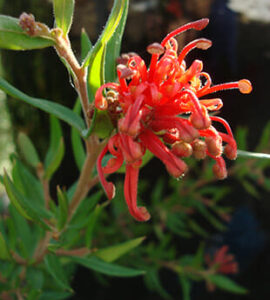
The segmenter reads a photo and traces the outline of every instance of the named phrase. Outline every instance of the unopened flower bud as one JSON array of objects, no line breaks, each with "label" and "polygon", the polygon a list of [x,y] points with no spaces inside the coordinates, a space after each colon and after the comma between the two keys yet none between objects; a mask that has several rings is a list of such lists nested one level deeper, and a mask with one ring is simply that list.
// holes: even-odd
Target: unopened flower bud
[{"label": "unopened flower bud", "polygon": [[178,157],[187,157],[191,156],[193,149],[192,151],[192,146],[190,144],[182,142],[177,142],[173,144],[171,152]]},{"label": "unopened flower bud", "polygon": [[120,76],[121,79],[127,79],[131,78],[134,74],[134,71],[133,71],[124,65],[120,64],[117,66],[117,70],[120,71],[121,75]]},{"label": "unopened flower bud", "polygon": [[160,44],[155,42],[155,43],[150,44],[147,48],[147,52],[153,55],[154,54],[156,54],[160,55],[164,53],[164,47]]},{"label": "unopened flower bud", "polygon": [[190,120],[190,121],[195,128],[200,130],[209,128],[211,125],[211,120],[207,112],[203,114],[198,113],[200,112],[195,111],[191,113]]},{"label": "unopened flower bud", "polygon": [[224,162],[224,164],[220,164],[217,162],[218,163],[214,164],[213,168],[213,172],[216,177],[216,178],[221,180],[226,178],[227,176],[227,172],[226,167]]},{"label": "unopened flower bud", "polygon": [[224,149],[224,152],[227,158],[231,160],[235,160],[237,157],[237,148],[232,146],[233,145],[227,144]]},{"label": "unopened flower bud", "polygon": [[30,36],[34,36],[36,32],[36,24],[34,16],[32,14],[28,14],[24,12],[24,13],[21,14],[19,18],[19,24],[24,31]]},{"label": "unopened flower bud", "polygon": [[206,156],[206,152],[207,148],[206,144],[203,140],[197,139],[192,143],[193,153],[194,157],[197,159],[204,159]]},{"label": "unopened flower bud", "polygon": [[180,159],[176,158],[175,157],[174,163],[169,162],[165,164],[167,170],[170,175],[176,178],[180,178],[187,172],[188,168],[185,162]]},{"label": "unopened flower bud", "polygon": [[205,142],[207,146],[207,150],[208,150],[210,154],[216,157],[221,155],[222,153],[222,138],[220,136],[216,136],[214,137],[207,137],[205,138]]}]

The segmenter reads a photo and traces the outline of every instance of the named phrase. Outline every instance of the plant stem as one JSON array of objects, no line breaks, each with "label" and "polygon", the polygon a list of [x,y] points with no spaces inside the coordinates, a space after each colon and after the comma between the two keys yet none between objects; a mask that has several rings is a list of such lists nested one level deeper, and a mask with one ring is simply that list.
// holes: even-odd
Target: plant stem
[{"label": "plant stem", "polygon": [[69,207],[69,213],[68,222],[70,221],[81,201],[87,194],[93,185],[97,182],[97,178],[96,177],[92,179],[91,180],[91,175],[98,156],[104,146],[104,141],[103,143],[99,143],[99,142],[95,136],[90,136],[89,140],[88,141],[87,153],[85,161],[79,178],[77,186]]}]

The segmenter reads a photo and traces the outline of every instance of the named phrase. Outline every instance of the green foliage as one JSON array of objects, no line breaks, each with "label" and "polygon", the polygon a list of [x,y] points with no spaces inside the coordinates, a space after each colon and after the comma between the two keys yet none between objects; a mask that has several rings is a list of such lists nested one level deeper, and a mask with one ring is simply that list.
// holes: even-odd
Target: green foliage
[{"label": "green foliage", "polygon": [[50,120],[51,128],[50,133],[51,131],[50,140],[50,144],[45,160],[45,171],[44,178],[46,179],[50,179],[56,170],[57,170],[61,163],[64,156],[64,150],[65,152],[64,144],[64,140],[63,140],[61,127],[59,122],[55,117],[51,116]]},{"label": "green foliage", "polygon": [[50,275],[54,278],[56,284],[63,290],[72,292],[72,290],[69,286],[68,281],[68,279],[59,258],[52,254],[48,254],[45,258],[45,261],[44,259],[46,269]]},{"label": "green foliage", "polygon": [[[116,59],[119,55],[119,49],[123,33],[127,15],[129,2],[128,0],[115,0],[112,10],[106,25],[99,39],[89,52],[84,61],[84,66],[88,66],[88,81],[90,96],[90,100],[93,100],[93,96],[98,88],[108,80],[115,78],[115,69]],[[95,110],[92,123],[86,136],[88,136],[93,132],[97,133],[102,138],[106,138],[111,132],[113,128],[110,120],[107,114],[107,112]],[[107,65],[108,63],[108,69],[106,74]]]},{"label": "green foliage", "polygon": [[34,146],[31,141],[25,133],[20,132],[18,136],[18,144],[23,155],[25,159],[32,167],[36,168],[40,162],[40,160],[37,152]]},{"label": "green foliage", "polygon": [[213,275],[209,275],[208,277],[208,280],[216,286],[224,290],[237,294],[246,294],[247,292],[247,290],[236,283],[227,277],[226,277],[222,275],[217,274]]},{"label": "green foliage", "polygon": [[28,50],[48,47],[54,45],[54,40],[46,36],[39,37],[32,37],[26,34],[20,26],[19,23],[19,19],[8,16],[0,15],[0,48],[12,50]]},{"label": "green foliage", "polygon": [[72,261],[77,263],[88,268],[97,272],[99,272],[106,275],[118,277],[131,277],[143,275],[145,273],[144,271],[120,266],[115,264],[108,263],[99,259],[98,258],[94,256],[89,256],[91,257],[83,257],[85,258],[77,257],[72,257],[70,258]]},{"label": "green foliage", "polygon": [[134,239],[112,246],[101,249],[99,249],[96,253],[95,251],[95,256],[96,256],[103,260],[107,262],[112,262],[116,260],[125,254],[141,244],[145,238],[143,237]]},{"label": "green foliage", "polygon": [[70,125],[74,127],[80,132],[82,132],[84,128],[84,124],[82,119],[76,114],[66,107],[54,102],[42,99],[31,97],[25,94],[14,87],[2,78],[0,78],[0,89],[9,95],[15,98],[23,101],[33,106],[53,115],[62,120],[66,122]]},{"label": "green foliage", "polygon": [[57,27],[62,29],[64,36],[68,36],[67,35],[70,29],[72,23],[74,7],[74,0],[53,0],[54,11],[56,26]]},{"label": "green foliage", "polygon": [[[82,140],[77,130],[73,127],[72,126],[71,133],[71,141],[73,153],[75,161],[76,164],[79,170],[81,170],[86,157],[86,155],[85,150],[83,145]],[[79,115],[81,112],[81,105],[79,99],[77,99],[73,111]]]}]

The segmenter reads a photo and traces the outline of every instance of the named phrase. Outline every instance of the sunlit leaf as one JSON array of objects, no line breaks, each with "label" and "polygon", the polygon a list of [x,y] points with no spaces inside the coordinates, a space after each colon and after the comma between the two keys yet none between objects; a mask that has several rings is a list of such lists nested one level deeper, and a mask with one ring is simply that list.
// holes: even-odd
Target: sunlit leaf
[{"label": "sunlit leaf", "polygon": [[42,48],[48,47],[54,45],[54,40],[47,37],[32,37],[26,34],[20,26],[19,23],[19,19],[8,16],[0,15],[0,48],[8,49],[13,50],[26,50]]},{"label": "sunlit leaf", "polygon": [[83,28],[81,32],[81,60],[83,61],[86,57],[89,52],[92,48],[92,44],[84,28]]},{"label": "sunlit leaf", "polygon": [[74,0],[53,0],[54,13],[56,24],[57,27],[62,29],[64,35],[66,36],[68,33],[70,29],[72,23],[74,7]]},{"label": "sunlit leaf", "polygon": [[[112,79],[113,75],[108,74],[115,74],[115,60],[118,55],[128,10],[129,0],[115,0],[112,10],[106,25],[100,37],[95,45],[89,52],[84,62],[84,67],[89,66],[88,79],[88,83],[90,95],[90,100],[94,98],[96,91],[101,85],[105,83],[106,77],[105,70],[106,60],[111,63],[107,66],[114,69],[106,71],[108,79]],[[99,137],[104,138],[108,136],[112,132],[113,127],[108,117],[107,112],[96,110],[93,117],[91,126],[86,136],[89,136],[93,132],[97,133]],[[112,52],[106,52],[108,46]]]},{"label": "sunlit leaf", "polygon": [[123,243],[108,247],[101,249],[96,252],[95,251],[95,256],[96,256],[107,262],[112,262],[116,260],[130,251],[141,244],[145,238],[146,237],[140,237],[142,238],[138,238],[127,241]]}]

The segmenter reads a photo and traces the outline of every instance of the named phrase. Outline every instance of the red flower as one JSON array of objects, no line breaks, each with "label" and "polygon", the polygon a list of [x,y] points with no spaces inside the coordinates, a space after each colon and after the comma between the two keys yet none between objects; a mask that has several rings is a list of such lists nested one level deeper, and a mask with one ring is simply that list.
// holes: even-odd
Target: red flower
[{"label": "red flower", "polygon": [[[126,167],[126,174],[124,188],[125,198],[130,211],[134,218],[140,221],[147,221],[151,217],[145,207],[137,207],[137,188],[139,168],[146,149],[150,151],[162,161],[171,175],[177,178],[183,176],[187,170],[187,166],[181,158],[193,154],[197,158],[202,159],[207,155],[216,161],[213,170],[216,176],[221,179],[227,176],[225,162],[221,156],[223,152],[223,141],[227,144],[224,150],[225,155],[230,159],[235,159],[237,154],[237,147],[231,130],[227,122],[219,117],[209,116],[208,111],[217,111],[223,106],[221,99],[217,98],[198,100],[202,97],[224,89],[238,88],[242,93],[250,93],[252,89],[250,82],[245,79],[235,82],[211,86],[211,79],[208,73],[202,72],[203,64],[200,60],[195,60],[188,69],[184,60],[188,52],[195,48],[204,49],[211,47],[211,41],[204,39],[194,40],[183,48],[178,56],[177,51],[177,41],[172,37],[189,29],[202,30],[208,23],[208,19],[202,19],[183,26],[168,34],[160,44],[156,43],[148,46],[147,50],[153,56],[148,70],[142,58],[134,53],[122,55],[117,68],[119,83],[106,83],[98,89],[95,98],[96,109],[107,110],[116,126],[117,132],[109,141],[107,145],[99,156],[97,168],[101,183],[110,199],[114,197],[114,184],[106,181],[104,175],[116,172],[125,161]],[[107,151],[114,156],[107,163],[106,167],[102,168],[101,162]],[[212,122],[219,122],[225,127],[226,133],[219,132],[213,127]]]},{"label": "red flower", "polygon": [[238,265],[236,261],[235,263],[234,257],[235,256],[231,254],[227,254],[228,250],[228,246],[225,245],[218,249],[212,258],[208,255],[206,255],[205,260],[207,264],[210,268],[214,267],[216,272],[216,273],[229,274],[234,274],[238,272]]}]

